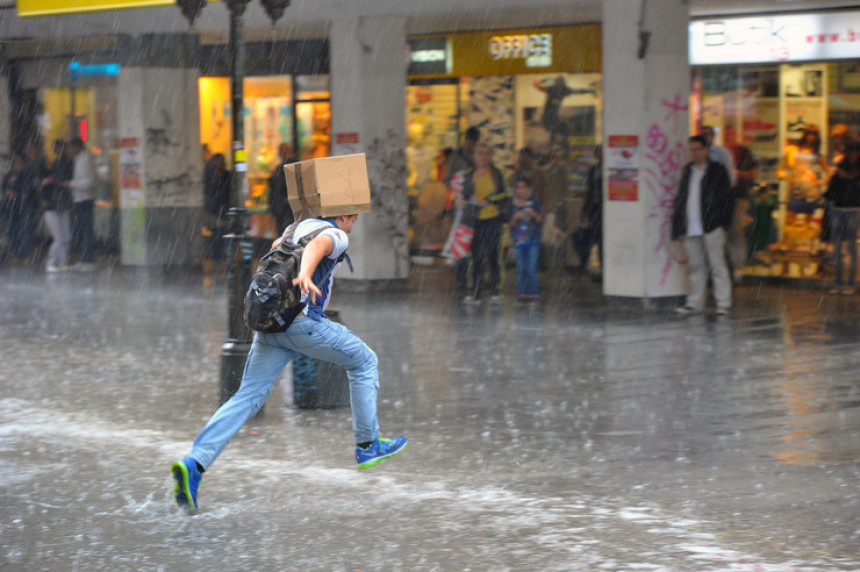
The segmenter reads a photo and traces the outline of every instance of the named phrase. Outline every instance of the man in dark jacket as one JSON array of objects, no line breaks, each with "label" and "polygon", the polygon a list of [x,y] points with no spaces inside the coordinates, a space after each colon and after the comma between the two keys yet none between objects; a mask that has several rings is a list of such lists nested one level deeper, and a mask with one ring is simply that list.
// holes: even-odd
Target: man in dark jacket
[{"label": "man in dark jacket", "polygon": [[726,232],[731,223],[734,202],[729,175],[724,166],[708,158],[707,140],[702,136],[690,137],[689,146],[693,161],[685,166],[679,188],[672,220],[672,240],[682,238],[688,255],[688,273],[690,280],[690,290],[684,306],[676,309],[679,314],[701,313],[704,307],[708,277],[705,264],[710,266],[718,314],[727,314],[731,305],[731,281],[725,257]]}]

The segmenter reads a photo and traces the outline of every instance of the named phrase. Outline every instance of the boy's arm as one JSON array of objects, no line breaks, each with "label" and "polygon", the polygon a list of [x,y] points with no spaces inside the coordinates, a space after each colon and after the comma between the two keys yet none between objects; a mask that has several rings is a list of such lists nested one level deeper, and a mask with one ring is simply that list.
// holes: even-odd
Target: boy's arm
[{"label": "boy's arm", "polygon": [[299,273],[292,283],[299,286],[302,295],[310,293],[312,303],[316,301],[316,295],[321,295],[321,290],[312,282],[312,277],[317,267],[323,258],[331,254],[334,246],[334,241],[328,236],[321,234],[312,240],[305,248],[302,257]]}]

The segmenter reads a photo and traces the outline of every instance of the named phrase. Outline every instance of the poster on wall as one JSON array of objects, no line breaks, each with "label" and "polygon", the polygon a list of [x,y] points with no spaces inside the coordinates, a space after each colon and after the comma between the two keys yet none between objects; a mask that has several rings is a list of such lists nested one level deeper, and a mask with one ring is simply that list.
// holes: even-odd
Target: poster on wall
[{"label": "poster on wall", "polygon": [[122,138],[120,142],[120,148],[119,161],[121,169],[120,183],[121,189],[141,189],[140,141],[136,138]]},{"label": "poster on wall", "polygon": [[358,132],[352,132],[348,133],[336,133],[334,136],[334,145],[332,151],[332,156],[338,156],[354,154],[363,152],[360,145],[360,138]]},{"label": "poster on wall", "polygon": [[630,202],[638,200],[638,174],[639,168],[638,145],[638,135],[610,135],[608,139],[607,163],[608,173],[608,200],[613,201],[626,201]]}]

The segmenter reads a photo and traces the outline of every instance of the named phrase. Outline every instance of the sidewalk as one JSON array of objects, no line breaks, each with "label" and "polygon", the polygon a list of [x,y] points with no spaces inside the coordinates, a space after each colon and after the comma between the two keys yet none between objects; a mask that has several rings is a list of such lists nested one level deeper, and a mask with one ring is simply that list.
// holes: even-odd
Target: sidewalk
[{"label": "sidewalk", "polygon": [[355,471],[348,409],[305,411],[292,408],[289,384],[279,384],[268,400],[263,418],[251,420],[206,475],[200,494],[201,514],[188,518],[172,504],[169,469],[217,406],[220,351],[226,337],[226,292],[221,277],[190,273],[147,273],[104,264],[97,273],[48,275],[22,268],[0,268],[0,337],[4,339],[0,375],[0,570],[503,570],[815,571],[860,569],[857,462],[860,457],[860,312],[856,299],[778,285],[746,283],[736,288],[732,315],[678,318],[668,308],[605,299],[589,276],[564,274],[545,280],[546,295],[539,304],[517,304],[510,295],[510,275],[501,306],[464,307],[447,268],[415,268],[404,292],[335,292],[334,306],[379,355],[381,381],[379,412],[383,433],[410,436],[405,453],[368,471]]}]

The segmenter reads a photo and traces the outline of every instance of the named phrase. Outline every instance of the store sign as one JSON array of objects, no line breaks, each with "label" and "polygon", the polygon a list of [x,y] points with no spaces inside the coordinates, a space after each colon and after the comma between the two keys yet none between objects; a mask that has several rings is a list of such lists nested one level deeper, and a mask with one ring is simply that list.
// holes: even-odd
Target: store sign
[{"label": "store sign", "polygon": [[408,41],[408,70],[407,75],[445,75],[451,72],[452,59],[448,39],[440,36],[440,38],[429,38],[413,39]]},{"label": "store sign", "polygon": [[408,46],[409,76],[462,77],[478,77],[535,73],[592,73],[600,71],[602,59],[601,29],[599,25],[586,25],[549,27],[452,34],[447,36],[425,37],[409,39]]},{"label": "store sign", "polygon": [[489,44],[489,53],[491,58],[495,60],[513,58],[520,58],[524,60],[526,66],[536,68],[552,66],[552,54],[553,36],[550,32],[543,34],[498,36],[491,37]]},{"label": "store sign", "polygon": [[812,61],[844,59],[857,59],[860,54],[860,11],[711,19],[692,21],[689,27],[689,61],[691,65],[707,65],[716,64]]},{"label": "store sign", "polygon": [[[176,5],[176,0],[17,0],[17,7],[18,15],[23,17],[30,16],[39,16],[65,14],[131,8],[139,8]],[[211,3],[219,0],[206,0]]]}]

